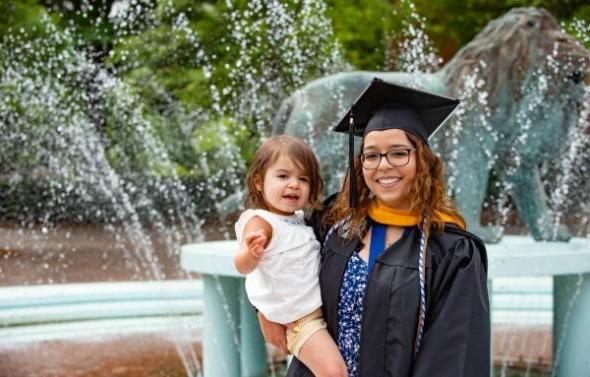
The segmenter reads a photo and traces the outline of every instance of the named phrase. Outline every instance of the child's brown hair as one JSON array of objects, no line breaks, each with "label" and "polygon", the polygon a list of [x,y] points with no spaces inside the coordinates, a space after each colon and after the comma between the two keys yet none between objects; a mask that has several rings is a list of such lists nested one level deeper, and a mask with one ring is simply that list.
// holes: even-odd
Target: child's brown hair
[{"label": "child's brown hair", "polygon": [[310,192],[309,201],[311,208],[319,208],[321,205],[321,196],[323,191],[324,183],[321,177],[319,164],[315,155],[309,146],[302,140],[296,137],[287,135],[278,135],[267,139],[258,149],[247,175],[246,182],[247,195],[245,204],[247,208],[261,208],[268,209],[262,194],[256,187],[257,180],[263,181],[267,169],[283,155],[288,157],[302,170],[309,176]]}]

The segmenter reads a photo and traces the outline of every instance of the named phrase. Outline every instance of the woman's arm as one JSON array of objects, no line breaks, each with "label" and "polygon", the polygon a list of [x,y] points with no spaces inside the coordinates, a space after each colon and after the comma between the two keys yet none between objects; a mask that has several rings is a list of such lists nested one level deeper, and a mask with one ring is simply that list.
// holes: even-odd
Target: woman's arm
[{"label": "woman's arm", "polygon": [[255,216],[248,221],[243,230],[243,234],[239,252],[234,256],[234,263],[237,271],[243,274],[247,274],[254,270],[257,266],[262,257],[264,249],[267,247],[272,237],[272,227],[267,221],[258,216]]},{"label": "woman's arm", "polygon": [[432,277],[432,292],[421,349],[413,365],[412,377],[477,377],[490,376],[490,315],[487,285],[486,259],[485,248],[469,238],[458,240],[451,252],[441,261]]},{"label": "woman's arm", "polygon": [[286,335],[286,326],[278,323],[272,322],[265,318],[261,312],[258,312],[258,317],[262,333],[266,342],[270,343],[277,347],[285,354],[289,353],[287,348]]}]

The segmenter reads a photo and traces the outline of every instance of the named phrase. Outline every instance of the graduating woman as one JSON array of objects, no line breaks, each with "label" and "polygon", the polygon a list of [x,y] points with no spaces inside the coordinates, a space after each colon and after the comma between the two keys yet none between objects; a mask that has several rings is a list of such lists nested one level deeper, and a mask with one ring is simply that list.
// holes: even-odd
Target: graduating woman
[{"label": "graduating woman", "polygon": [[[460,101],[374,79],[334,131],[350,133],[350,169],[341,192],[321,211],[314,213],[311,222],[322,245],[320,283],[324,317],[331,335],[337,343],[351,376],[371,377],[378,376],[407,377],[469,377],[490,375],[490,317],[487,287],[487,260],[485,247],[477,237],[466,231],[464,221],[446,194],[442,161],[429,147],[428,138],[445,122]],[[268,341],[284,349],[285,328],[259,315],[263,333]],[[308,369],[294,357],[287,374],[291,377],[312,376]],[[363,137],[359,156],[354,156],[354,135]]]}]

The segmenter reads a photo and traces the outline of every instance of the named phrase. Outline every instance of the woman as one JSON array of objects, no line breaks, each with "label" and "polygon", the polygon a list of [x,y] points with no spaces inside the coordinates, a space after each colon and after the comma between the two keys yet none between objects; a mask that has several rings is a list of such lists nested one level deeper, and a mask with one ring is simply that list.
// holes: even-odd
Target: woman
[{"label": "woman", "polygon": [[[324,315],[330,333],[335,339],[346,362],[350,376],[372,377],[377,376],[412,377],[441,376],[490,376],[490,318],[487,288],[487,261],[485,247],[479,239],[464,230],[464,221],[447,196],[444,185],[442,160],[428,147],[428,138],[442,125],[459,103],[455,100],[391,84],[375,79],[357,100],[348,115],[336,128],[337,132],[349,132],[352,164],[343,189],[327,209],[314,215],[312,221],[318,237],[322,241],[320,281]],[[261,317],[261,326],[267,340],[282,347],[285,329]],[[309,376],[313,375],[295,358],[289,368],[288,376]],[[353,134],[362,135],[363,139],[360,156],[353,158]]]}]

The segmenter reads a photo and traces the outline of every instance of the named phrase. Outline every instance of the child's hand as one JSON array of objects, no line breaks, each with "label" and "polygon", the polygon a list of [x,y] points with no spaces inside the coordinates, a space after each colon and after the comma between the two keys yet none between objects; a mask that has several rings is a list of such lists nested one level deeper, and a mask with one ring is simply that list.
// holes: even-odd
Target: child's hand
[{"label": "child's hand", "polygon": [[237,271],[242,274],[247,274],[253,271],[258,265],[262,258],[264,250],[268,245],[272,239],[272,226],[265,220],[258,216],[253,216],[246,224],[242,232],[243,237],[240,242],[240,248],[234,259],[234,263]]},{"label": "child's hand", "polygon": [[266,242],[266,237],[261,229],[260,231],[246,235],[244,239],[247,250],[250,255],[257,259],[261,258],[264,250],[264,246]]}]

